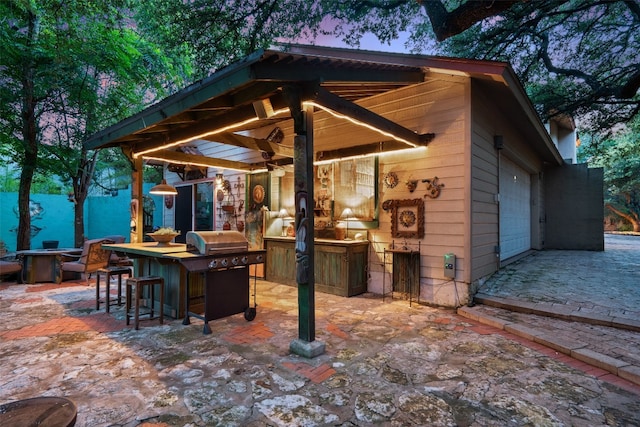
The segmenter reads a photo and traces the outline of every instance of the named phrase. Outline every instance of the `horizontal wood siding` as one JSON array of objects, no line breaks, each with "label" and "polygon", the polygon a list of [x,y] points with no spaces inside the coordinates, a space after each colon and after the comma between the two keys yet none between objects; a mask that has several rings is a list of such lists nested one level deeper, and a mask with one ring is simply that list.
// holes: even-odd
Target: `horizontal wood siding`
[{"label": "horizontal wood siding", "polygon": [[[392,241],[399,246],[406,245],[414,250],[421,246],[420,274],[423,290],[423,297],[434,292],[424,290],[425,285],[445,282],[443,271],[443,254],[452,252],[459,256],[457,276],[459,281],[465,276],[463,254],[467,226],[464,208],[466,174],[465,157],[466,124],[467,86],[469,82],[467,78],[443,76],[413,88],[396,91],[393,98],[386,101],[380,97],[369,101],[376,112],[420,133],[434,133],[435,137],[426,150],[404,154],[396,153],[380,157],[379,174],[380,203],[392,199],[423,199],[425,207],[425,235],[423,239],[394,239],[391,235],[391,213],[380,209],[379,229],[370,231],[370,269],[372,278],[381,278],[383,271],[383,249],[389,247]],[[420,180],[437,177],[444,186],[438,198],[426,197],[427,184]],[[400,182],[395,188],[386,188],[382,180],[387,172],[396,172]],[[412,193],[406,188],[406,180],[419,180],[417,189]],[[373,284],[372,289],[381,289],[381,284]],[[387,275],[387,287],[390,280]]]},{"label": "horizontal wood siding", "polygon": [[496,113],[489,95],[478,89],[476,85],[472,85],[472,104],[471,122],[472,126],[471,187],[471,269],[470,281],[474,281],[497,270],[499,263],[494,249],[499,243],[499,207],[495,198],[498,193],[498,153],[494,147],[493,138],[503,121],[500,115]]},{"label": "horizontal wood siding", "polygon": [[[531,195],[532,201],[532,241],[535,248],[543,238],[541,227],[535,225],[544,215],[541,192],[538,187],[537,181],[543,165],[541,158],[532,148],[537,137],[523,132],[520,127],[511,120],[512,112],[501,110],[492,100],[493,93],[490,85],[480,81],[472,81],[472,170],[472,240],[471,279],[475,280],[492,273],[499,268],[499,258],[495,252],[495,247],[500,243],[499,228],[499,205],[495,200],[495,195],[499,193],[499,171],[500,159],[506,157],[530,173],[533,186]],[[504,147],[501,151],[494,149],[494,135],[502,135]]]}]

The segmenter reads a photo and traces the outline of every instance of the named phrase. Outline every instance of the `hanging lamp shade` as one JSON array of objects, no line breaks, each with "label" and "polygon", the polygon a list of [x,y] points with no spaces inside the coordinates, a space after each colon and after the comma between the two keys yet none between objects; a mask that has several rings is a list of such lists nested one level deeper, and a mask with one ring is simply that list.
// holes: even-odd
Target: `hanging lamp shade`
[{"label": "hanging lamp shade", "polygon": [[160,184],[157,185],[151,188],[149,191],[150,194],[161,195],[177,195],[177,191],[176,188],[168,184],[167,184],[165,179],[163,179]]}]

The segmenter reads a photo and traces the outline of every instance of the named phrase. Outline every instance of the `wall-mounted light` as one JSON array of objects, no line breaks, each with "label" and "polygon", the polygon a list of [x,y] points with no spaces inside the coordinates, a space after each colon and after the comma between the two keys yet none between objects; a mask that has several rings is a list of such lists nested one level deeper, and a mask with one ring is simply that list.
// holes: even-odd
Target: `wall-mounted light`
[{"label": "wall-mounted light", "polygon": [[494,135],[494,148],[498,150],[500,150],[504,148],[504,140],[502,135]]},{"label": "wall-mounted light", "polygon": [[217,185],[220,186],[223,184],[224,180],[224,176],[222,171],[218,170],[215,175]]},{"label": "wall-mounted light", "polygon": [[150,194],[161,195],[177,195],[178,193],[176,188],[168,184],[167,183],[165,179],[163,179],[160,184],[157,185],[151,188],[149,192]]}]

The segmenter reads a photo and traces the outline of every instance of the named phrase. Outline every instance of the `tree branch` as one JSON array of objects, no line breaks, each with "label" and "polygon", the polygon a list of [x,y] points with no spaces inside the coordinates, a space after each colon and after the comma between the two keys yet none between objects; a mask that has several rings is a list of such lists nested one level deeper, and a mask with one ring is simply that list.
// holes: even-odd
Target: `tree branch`
[{"label": "tree branch", "polygon": [[640,5],[637,0],[626,0],[625,3],[626,5],[629,9],[635,16],[636,17],[636,21],[640,21]]},{"label": "tree branch", "polygon": [[442,41],[450,37],[458,34],[464,31],[483,19],[497,15],[510,8],[517,3],[523,2],[525,0],[506,0],[502,1],[488,0],[469,1],[464,3],[449,13],[440,0],[417,0],[419,4],[423,7],[428,16],[435,34],[438,41]]},{"label": "tree branch", "polygon": [[630,222],[632,225],[635,232],[640,231],[640,224],[637,217],[635,217],[631,214],[627,214],[617,209],[610,204],[607,204],[604,206],[619,216]]},{"label": "tree branch", "polygon": [[603,87],[597,79],[590,75],[578,69],[568,69],[555,66],[552,62],[548,52],[549,46],[549,39],[547,33],[540,33],[539,36],[542,41],[541,47],[538,56],[543,62],[548,71],[562,75],[575,77],[583,79],[593,90],[597,94],[601,94]]},{"label": "tree branch", "polygon": [[629,79],[626,84],[621,87],[619,91],[619,97],[624,99],[628,99],[634,97],[640,88],[640,66],[638,66],[636,71]]}]

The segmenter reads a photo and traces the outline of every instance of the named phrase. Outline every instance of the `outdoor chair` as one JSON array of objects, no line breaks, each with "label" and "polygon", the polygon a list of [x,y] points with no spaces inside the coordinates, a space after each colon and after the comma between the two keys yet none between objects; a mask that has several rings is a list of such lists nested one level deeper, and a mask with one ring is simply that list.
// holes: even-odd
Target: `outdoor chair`
[{"label": "outdoor chair", "polygon": [[[112,251],[109,261],[109,266],[115,266],[119,267],[128,266],[132,266],[133,264],[132,260],[124,253],[120,253],[116,251]],[[113,243],[118,244],[125,243],[125,237],[121,235],[111,235],[109,236],[105,236],[104,238],[112,241]]]},{"label": "outdoor chair", "polygon": [[80,275],[84,275],[87,285],[91,274],[95,272],[99,269],[107,267],[111,255],[111,251],[102,248],[102,244],[114,243],[113,241],[103,238],[85,241],[82,252],[78,259],[74,260],[73,256],[64,255],[60,266],[63,277],[66,272],[75,273],[76,276]]},{"label": "outdoor chair", "polygon": [[12,260],[0,260],[0,278],[4,280],[4,279],[8,279],[15,275],[20,280],[20,274],[22,270],[22,265],[19,259],[14,261]]}]

